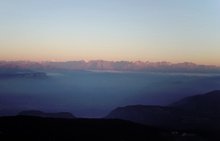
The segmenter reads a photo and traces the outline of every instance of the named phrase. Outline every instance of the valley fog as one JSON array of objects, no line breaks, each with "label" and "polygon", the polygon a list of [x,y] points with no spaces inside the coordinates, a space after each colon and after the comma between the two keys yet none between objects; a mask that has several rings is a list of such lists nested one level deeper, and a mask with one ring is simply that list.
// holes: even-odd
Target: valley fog
[{"label": "valley fog", "polygon": [[71,112],[77,117],[99,118],[104,116],[117,107],[129,105],[167,105],[175,101],[190,95],[200,94],[220,88],[220,75],[208,74],[196,74],[152,73],[130,73],[126,72],[120,73],[94,72],[82,71],[59,71],[55,72],[47,72],[47,78],[8,78],[0,79],[0,97],[1,115],[14,115],[23,110],[40,110],[46,112]]}]

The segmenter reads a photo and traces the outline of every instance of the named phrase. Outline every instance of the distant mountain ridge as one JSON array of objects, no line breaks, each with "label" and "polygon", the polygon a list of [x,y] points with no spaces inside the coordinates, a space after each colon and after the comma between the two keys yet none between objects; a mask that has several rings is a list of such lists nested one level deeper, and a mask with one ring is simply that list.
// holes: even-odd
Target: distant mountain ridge
[{"label": "distant mountain ridge", "polygon": [[219,67],[212,65],[198,65],[194,63],[189,62],[179,63],[173,63],[162,61],[164,62],[156,62],[130,61],[114,61],[94,60],[88,61],[83,60],[79,61],[75,61],[59,62],[48,61],[44,62],[22,61],[0,61],[0,70],[6,66],[11,67],[17,66],[23,69],[40,70],[78,70],[99,71],[129,71],[134,72],[132,71],[139,72],[178,72],[185,73],[189,72],[196,73],[219,73],[220,71],[220,67]]}]

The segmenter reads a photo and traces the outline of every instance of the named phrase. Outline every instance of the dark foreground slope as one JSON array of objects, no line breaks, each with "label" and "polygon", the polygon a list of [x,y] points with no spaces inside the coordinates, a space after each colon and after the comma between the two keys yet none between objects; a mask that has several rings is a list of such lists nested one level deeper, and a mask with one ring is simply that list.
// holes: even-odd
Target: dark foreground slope
[{"label": "dark foreground slope", "polygon": [[216,91],[212,91],[205,94],[203,94],[187,97],[171,104],[169,106],[173,107],[177,107],[183,109],[194,112],[194,114],[196,114],[200,116],[207,117],[220,118],[220,90],[214,90]]},{"label": "dark foreground slope", "polygon": [[134,105],[123,107],[119,107],[109,113],[105,118],[118,118],[132,121],[147,125],[156,126],[165,126],[174,128],[185,129],[220,129],[220,91],[216,90],[202,95],[198,95],[185,98],[181,100],[167,106],[162,106],[140,105]]},{"label": "dark foreground slope", "polygon": [[41,140],[41,141],[45,140],[49,141],[50,140],[58,140],[62,141],[66,140],[83,141],[93,140],[95,141],[99,140],[106,141],[132,141],[136,140],[141,141],[153,141],[157,140],[164,141],[174,141],[178,140],[185,141],[203,141],[203,139],[195,135],[182,133],[180,134],[175,132],[175,133],[169,130],[161,130],[157,128],[150,127],[135,123],[118,119],[64,119],[48,118],[25,116],[17,116],[13,117],[0,117],[0,140],[27,140],[31,141],[36,140],[36,141]]},{"label": "dark foreground slope", "polygon": [[162,106],[140,105],[134,105],[122,107],[119,107],[109,113],[106,118],[114,119],[115,118],[127,120],[139,123],[146,125],[154,126],[162,128],[168,128],[180,130],[187,130],[185,131],[194,130],[198,130],[206,132],[209,132],[209,134],[204,133],[207,137],[220,139],[220,91],[216,90],[202,95],[198,95],[185,98],[170,105],[166,106]]},{"label": "dark foreground slope", "polygon": [[157,106],[145,105],[129,105],[131,106],[119,107],[109,113],[105,118],[115,119],[113,118],[115,118],[127,120],[139,123],[146,125],[155,126],[163,126],[167,127],[175,128],[180,126],[180,118],[184,115],[188,115],[187,111],[184,111],[176,108],[170,107]]}]

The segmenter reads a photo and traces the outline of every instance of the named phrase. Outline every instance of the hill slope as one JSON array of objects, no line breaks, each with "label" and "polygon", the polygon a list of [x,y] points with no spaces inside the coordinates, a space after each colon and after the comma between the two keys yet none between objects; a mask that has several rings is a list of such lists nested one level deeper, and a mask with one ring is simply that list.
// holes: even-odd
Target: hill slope
[{"label": "hill slope", "polygon": [[197,95],[185,98],[179,101],[173,103],[168,106],[176,107],[192,111],[195,113],[199,114],[200,116],[217,117],[215,118],[220,117],[220,90],[214,90],[216,91],[209,92],[205,94],[201,95]]},{"label": "hill slope", "polygon": [[164,127],[168,127],[180,129],[216,129],[220,129],[220,91],[213,91],[202,95],[198,95],[186,98],[165,107],[161,106],[134,105],[130,106],[122,107],[117,108],[108,114],[105,118],[118,118],[128,120],[147,125]]}]

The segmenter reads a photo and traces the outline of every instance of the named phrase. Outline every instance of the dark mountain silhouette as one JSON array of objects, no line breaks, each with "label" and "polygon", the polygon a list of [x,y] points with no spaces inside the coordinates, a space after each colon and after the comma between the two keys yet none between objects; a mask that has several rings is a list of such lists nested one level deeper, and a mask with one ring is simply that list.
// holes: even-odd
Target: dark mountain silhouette
[{"label": "dark mountain silhouette", "polygon": [[122,107],[117,108],[108,114],[105,118],[118,118],[128,120],[147,125],[162,127],[169,127],[179,129],[208,129],[213,130],[217,129],[220,130],[220,103],[220,91],[213,91],[202,95],[198,95],[185,98],[179,101],[167,106],[151,106],[137,105]]},{"label": "dark mountain silhouette", "polygon": [[179,110],[178,108],[172,107],[155,106],[145,105],[133,105],[131,106],[121,107],[117,108],[108,114],[105,118],[117,118],[132,121],[143,124],[153,126],[161,126],[166,127],[168,126],[173,128],[177,128],[181,125],[180,120],[183,115],[188,115],[188,113],[187,111]]},{"label": "dark mountain silhouette", "polygon": [[137,105],[122,107],[117,108],[111,112],[104,119],[80,119],[76,118],[72,119],[67,119],[66,116],[71,114],[50,113],[46,113],[39,111],[24,111],[19,113],[19,116],[9,117],[0,117],[0,140],[11,140],[15,139],[30,140],[100,140],[130,141],[137,140],[143,141],[145,140],[152,141],[156,140],[167,141],[220,141],[220,120],[219,116],[220,110],[218,110],[219,106],[219,91],[216,90],[205,94],[188,97],[173,103],[167,106]]},{"label": "dark mountain silhouette", "polygon": [[220,116],[220,90],[214,90],[216,91],[209,92],[205,94],[201,95],[202,94],[188,97],[181,100],[173,103],[168,106],[176,107],[188,110],[194,112],[194,114],[197,114],[201,116],[210,117],[214,117],[219,118]]},{"label": "dark mountain silhouette", "polygon": [[48,118],[25,116],[15,116],[13,117],[0,117],[0,140],[8,141],[12,140],[45,141],[51,140],[56,141],[71,141],[69,140],[84,141],[92,140],[99,141],[132,141],[136,140],[141,141],[153,141],[157,140],[164,141],[175,141],[179,140],[184,141],[204,141],[206,138],[204,132],[186,132],[167,130],[151,127],[128,121],[117,119],[66,119]]},{"label": "dark mountain silhouette", "polygon": [[52,113],[45,113],[41,111],[35,110],[29,110],[27,111],[23,111],[18,113],[18,115],[33,116],[45,117],[54,118],[68,118],[72,119],[70,118],[75,118],[75,116],[72,116],[74,115],[68,112],[64,112]]}]

